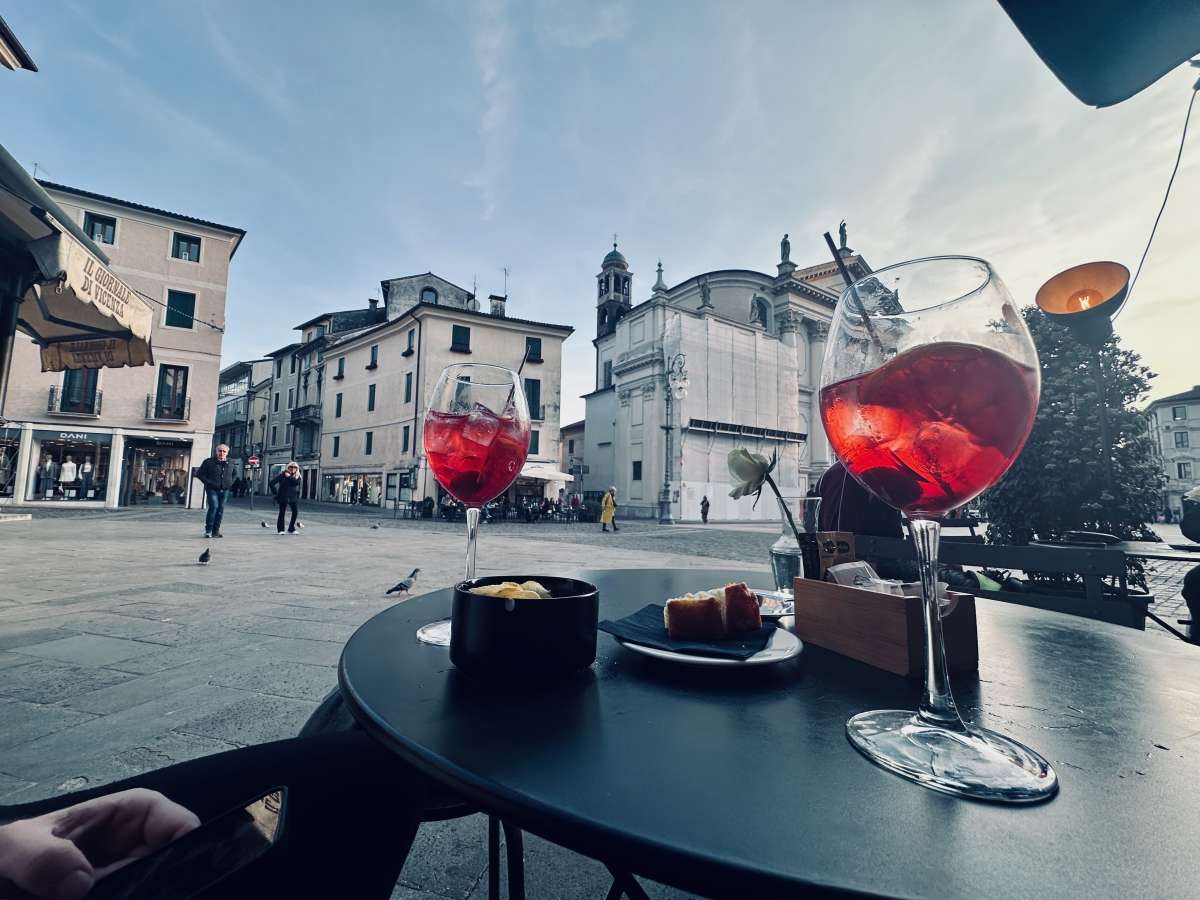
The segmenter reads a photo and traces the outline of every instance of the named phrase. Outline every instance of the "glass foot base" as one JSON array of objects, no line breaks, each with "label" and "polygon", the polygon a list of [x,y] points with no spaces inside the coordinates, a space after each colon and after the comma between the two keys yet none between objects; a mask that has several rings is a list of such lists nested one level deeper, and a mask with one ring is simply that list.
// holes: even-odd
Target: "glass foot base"
[{"label": "glass foot base", "polygon": [[445,619],[433,622],[420,627],[416,633],[417,639],[424,643],[437,646],[449,647],[451,642],[451,619]]},{"label": "glass foot base", "polygon": [[1020,743],[995,732],[971,726],[962,732],[922,723],[911,710],[879,710],[856,715],[847,722],[846,729],[849,740],[864,756],[884,768],[932,789],[955,795],[1003,803],[1029,803],[1052,798],[1058,791],[1058,777],[1046,760]]}]

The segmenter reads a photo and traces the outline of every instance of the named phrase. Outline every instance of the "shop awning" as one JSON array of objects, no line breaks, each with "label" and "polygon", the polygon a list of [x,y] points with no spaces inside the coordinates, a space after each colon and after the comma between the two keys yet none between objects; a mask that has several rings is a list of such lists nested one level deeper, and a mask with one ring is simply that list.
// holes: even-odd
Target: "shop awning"
[{"label": "shop awning", "polygon": [[154,363],[151,341],[152,312],[145,302],[70,234],[61,232],[27,244],[43,278],[28,287],[18,312],[18,328],[31,336],[41,347],[42,372],[69,369],[149,365]]},{"label": "shop awning", "polygon": [[154,364],[151,342],[152,313],[148,305],[108,267],[108,259],[71,219],[2,147],[0,147],[0,240],[7,251],[4,258],[17,261],[20,282],[16,326],[41,346],[42,371]]},{"label": "shop awning", "polygon": [[574,477],[569,474],[556,469],[551,463],[526,462],[520,473],[520,477],[550,482],[574,482]]}]

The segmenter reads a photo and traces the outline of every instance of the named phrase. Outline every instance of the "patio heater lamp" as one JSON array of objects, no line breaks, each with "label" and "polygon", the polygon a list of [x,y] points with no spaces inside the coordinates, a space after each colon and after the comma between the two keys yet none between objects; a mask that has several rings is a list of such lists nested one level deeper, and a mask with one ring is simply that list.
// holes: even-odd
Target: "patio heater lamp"
[{"label": "patio heater lamp", "polygon": [[1062,271],[1045,282],[1037,292],[1035,299],[1037,305],[1050,319],[1068,327],[1078,341],[1095,349],[1096,375],[1100,398],[1101,447],[1103,454],[1105,486],[1111,494],[1112,484],[1111,441],[1108,421],[1106,391],[1102,362],[1102,346],[1113,333],[1112,319],[1122,307],[1128,295],[1130,272],[1123,264],[1108,261],[1081,264]]}]

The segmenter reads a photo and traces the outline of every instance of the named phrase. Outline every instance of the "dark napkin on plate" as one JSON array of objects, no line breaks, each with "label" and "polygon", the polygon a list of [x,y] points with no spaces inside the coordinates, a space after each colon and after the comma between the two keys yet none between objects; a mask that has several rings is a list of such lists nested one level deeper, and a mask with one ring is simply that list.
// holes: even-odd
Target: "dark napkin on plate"
[{"label": "dark napkin on plate", "polygon": [[616,621],[604,620],[599,623],[598,628],[624,640],[660,649],[698,656],[743,660],[765,649],[775,629],[775,625],[765,624],[757,631],[729,639],[714,641],[692,641],[671,639],[668,635],[664,623],[662,605],[649,604],[636,613]]}]

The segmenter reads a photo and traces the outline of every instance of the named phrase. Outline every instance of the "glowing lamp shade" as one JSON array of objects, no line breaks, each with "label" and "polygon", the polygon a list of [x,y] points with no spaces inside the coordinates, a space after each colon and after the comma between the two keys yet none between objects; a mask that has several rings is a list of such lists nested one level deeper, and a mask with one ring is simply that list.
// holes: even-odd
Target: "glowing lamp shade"
[{"label": "glowing lamp shade", "polygon": [[1128,292],[1130,274],[1128,269],[1120,263],[1107,261],[1087,263],[1070,268],[1047,280],[1038,291],[1035,299],[1038,307],[1050,317],[1072,328],[1080,339],[1090,343],[1102,343],[1112,332],[1111,320],[1123,305]]}]

